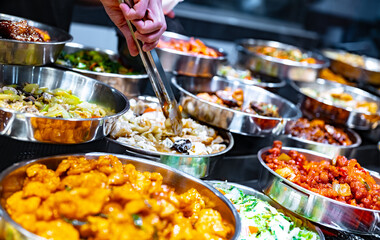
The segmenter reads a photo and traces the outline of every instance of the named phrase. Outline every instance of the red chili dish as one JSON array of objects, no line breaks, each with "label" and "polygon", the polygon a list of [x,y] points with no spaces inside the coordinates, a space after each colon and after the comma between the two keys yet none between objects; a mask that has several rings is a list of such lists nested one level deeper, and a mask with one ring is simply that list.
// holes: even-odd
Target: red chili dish
[{"label": "red chili dish", "polygon": [[329,161],[324,161],[318,162],[312,161],[308,161],[304,155],[294,150],[289,151],[288,154],[282,152],[282,141],[274,141],[272,148],[262,157],[267,166],[283,177],[304,188],[329,198],[355,206],[376,210],[380,210],[380,186],[368,172],[360,166],[356,159],[349,160],[343,156],[339,156]]}]

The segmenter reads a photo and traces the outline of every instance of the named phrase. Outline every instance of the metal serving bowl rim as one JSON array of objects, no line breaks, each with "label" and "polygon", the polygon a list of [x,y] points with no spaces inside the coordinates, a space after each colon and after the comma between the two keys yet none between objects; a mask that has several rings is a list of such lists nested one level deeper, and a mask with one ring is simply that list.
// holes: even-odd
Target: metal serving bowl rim
[{"label": "metal serving bowl rim", "polygon": [[59,28],[51,26],[47,24],[32,20],[25,18],[20,17],[8,14],[0,13],[0,20],[7,20],[2,18],[4,17],[13,18],[20,20],[26,20],[29,24],[29,22],[36,23],[40,25],[45,26],[51,28],[56,31],[63,33],[65,33],[66,37],[69,37],[65,40],[61,41],[38,42],[26,41],[17,40],[13,39],[0,38],[0,41],[18,43],[34,44],[39,45],[57,45],[64,44],[73,40],[73,38],[70,34],[63,30]]},{"label": "metal serving bowl rim", "polygon": [[[376,73],[380,73],[380,64],[380,60],[376,58],[365,56],[367,55],[361,55],[353,53],[340,49],[323,48],[321,51],[326,58],[343,63],[352,67],[367,71]],[[350,54],[356,55],[363,58],[363,59],[365,63],[367,59],[372,61],[376,61],[379,66],[379,68],[376,70],[368,68],[366,64],[364,64],[364,67],[354,63],[350,63],[342,61],[334,57],[332,57],[328,56],[328,53],[326,55],[326,52],[333,52],[335,54],[349,53]]]},{"label": "metal serving bowl rim", "polygon": [[[261,197],[265,198],[265,200],[261,199],[260,200],[266,202],[277,210],[278,210],[278,207],[272,205],[269,201],[273,201],[276,205],[281,206],[281,208],[286,209],[286,208],[282,206],[268,196],[261,192],[253,188],[238,183],[225,181],[215,180],[205,180],[203,181],[209,184],[213,187],[216,188],[212,185],[215,184],[226,184],[237,188],[240,189],[238,190],[255,192],[257,194]],[[325,240],[324,234],[323,233],[321,229],[317,226],[311,223],[311,221],[305,218],[303,219],[302,219],[311,225],[315,228],[314,231],[312,229],[308,229],[310,232],[310,230],[318,234],[320,238],[320,240]],[[292,213],[293,217],[297,217],[299,218],[296,214],[291,211],[287,210],[287,211]],[[245,194],[250,195],[252,194],[249,194],[245,193]]]},{"label": "metal serving bowl rim", "polygon": [[[374,210],[372,209],[355,206],[332,199],[317,193],[313,192],[294,183],[285,178],[278,174],[269,167],[267,165],[262,158],[262,154],[267,152],[268,150],[272,148],[273,147],[266,147],[259,150],[259,151],[257,155],[260,163],[264,167],[271,173],[293,187],[302,192],[304,192],[310,195],[314,195],[321,198],[325,199],[339,205],[360,210],[364,210],[380,214],[380,210]],[[294,150],[300,153],[305,153],[313,155],[320,157],[326,158],[326,160],[331,160],[331,158],[324,154],[310,150],[300,148],[290,147],[282,147],[283,150]],[[378,175],[377,173],[367,169],[364,169],[369,172],[372,177],[374,177],[378,178],[378,176],[372,176],[374,175]]]},{"label": "metal serving bowl rim", "polygon": [[[236,110],[216,104],[200,98],[188,91],[183,88],[177,83],[176,76],[172,76],[172,84],[182,92],[205,104],[211,105],[211,106],[225,110],[230,111],[234,113],[244,115],[248,117],[254,117],[269,120],[275,120],[279,121],[284,120],[291,120],[300,118],[302,114],[298,110],[295,105],[286,99],[279,96],[269,91],[258,86],[252,85],[245,85],[244,83],[238,82],[238,84],[233,83],[235,85],[244,85],[248,88],[255,88],[259,90],[264,92],[270,96],[281,100],[281,101],[286,103],[288,105],[293,109],[297,109],[296,112],[297,112],[296,116],[292,117],[271,117],[263,116],[256,114],[247,113],[239,110]],[[223,81],[228,83],[232,82],[227,79],[219,76],[215,76],[210,80],[213,81]]]},{"label": "metal serving bowl rim", "polygon": [[290,139],[305,143],[320,146],[328,146],[334,148],[345,149],[349,149],[359,147],[362,142],[360,135],[353,130],[348,128],[344,128],[343,130],[352,134],[355,139],[355,143],[354,143],[350,145],[335,145],[326,143],[322,143],[306,139],[295,136],[289,133],[289,134],[282,135]]},{"label": "metal serving bowl rim", "polygon": [[[252,76],[253,79],[251,80],[245,79],[241,79],[236,77],[226,76],[217,73],[217,75],[216,76],[224,78],[230,81],[237,81],[244,84],[248,85],[252,85],[261,87],[274,88],[280,88],[285,86],[286,84],[286,83],[285,79],[281,78],[278,78],[279,82],[254,82],[259,78]],[[231,66],[232,68],[236,69],[235,67]],[[249,71],[248,68],[247,70]]]},{"label": "metal serving bowl rim", "polygon": [[[89,74],[106,77],[113,77],[129,79],[137,79],[148,78],[148,74],[130,74],[132,75],[127,74],[109,73],[86,70],[73,67],[66,65],[60,64],[55,61],[54,65],[70,70],[84,74]],[[62,51],[64,51],[64,50],[66,46],[72,48],[77,48],[77,51],[84,50],[89,50],[96,51],[100,53],[108,55],[110,57],[119,57],[119,55],[115,52],[111,50],[107,49],[102,49],[95,47],[86,46],[82,44],[73,42],[69,43],[66,43],[65,46]]]},{"label": "metal serving bowl rim", "polygon": [[[200,54],[192,54],[186,53],[181,51],[168,48],[165,48],[157,47],[157,49],[163,51],[183,56],[213,60],[226,60],[227,58],[227,53],[224,49],[211,46],[207,44],[204,44],[208,47],[223,55],[217,57],[213,57]],[[176,39],[189,41],[190,37],[180,34],[174,32],[166,31],[165,31],[162,36],[167,37],[171,39]]]},{"label": "metal serving bowl rim", "polygon": [[[347,111],[361,114],[372,115],[380,115],[380,98],[375,95],[356,87],[338,83],[336,82],[327,80],[322,78],[319,78],[315,80],[317,81],[311,82],[300,82],[295,83],[294,81],[290,81],[290,85],[296,90],[300,93],[306,96],[324,104],[335,107],[336,108],[343,109]],[[324,85],[326,84],[338,88],[338,87],[351,90],[359,95],[372,99],[373,101],[378,103],[379,108],[376,113],[372,113],[365,111],[356,111],[356,109],[348,107],[338,106],[340,105],[335,105],[330,101],[321,97],[313,97],[309,95],[304,93],[301,91],[301,87],[298,86],[298,83],[301,84],[307,84],[307,85],[311,84]]]},{"label": "metal serving bowl rim", "polygon": [[[307,68],[318,69],[329,66],[329,60],[327,59],[322,55],[312,51],[307,51],[301,48],[297,47],[293,45],[287,44],[281,42],[269,40],[259,39],[248,38],[244,38],[236,41],[237,47],[247,54],[262,58],[269,61],[289,66],[302,67]],[[317,59],[317,61],[323,61],[320,63],[316,63],[312,64],[304,62],[299,62],[287,59],[282,59],[257,53],[250,51],[243,46],[243,44],[254,44],[257,42],[261,42],[264,44],[268,44],[267,47],[270,44],[275,44],[282,47],[275,47],[281,49],[287,47],[285,48],[297,49],[301,51],[303,53],[307,53],[309,52],[310,57],[317,56],[324,60]]]},{"label": "metal serving bowl rim", "polygon": [[[234,234],[230,239],[237,239],[240,234],[241,228],[241,222],[240,217],[236,209],[233,205],[224,195],[214,188],[208,184],[201,180],[189,174],[171,167],[167,165],[138,157],[135,157],[126,155],[109,153],[97,152],[90,152],[88,153],[64,154],[32,159],[33,160],[27,160],[15,163],[0,173],[0,182],[7,176],[14,171],[20,168],[34,163],[38,161],[47,160],[53,158],[66,158],[72,156],[97,157],[107,155],[111,155],[115,156],[120,159],[132,160],[143,163],[143,164],[152,165],[168,170],[197,183],[205,187],[224,202],[228,207],[231,211],[235,219]],[[23,233],[24,235],[29,236],[35,239],[46,240],[46,238],[41,237],[25,229],[20,225],[13,220],[5,209],[0,204],[0,215],[7,221],[11,223],[19,231]]]},{"label": "metal serving bowl rim", "polygon": [[[273,82],[254,82],[254,80],[240,79],[235,77],[221,76],[219,76],[231,81],[237,81],[246,85],[259,86],[259,87],[276,88],[280,88],[285,86],[286,85],[286,81],[282,79],[279,80],[281,81],[277,83]],[[257,79],[256,77],[255,79]]]},{"label": "metal serving bowl rim", "polygon": [[[93,118],[63,118],[51,117],[29,113],[23,113],[19,111],[8,108],[2,107],[0,107],[0,110],[11,113],[24,115],[26,117],[31,117],[29,118],[36,117],[34,118],[52,119],[56,120],[75,121],[87,121],[100,120],[112,118],[121,116],[129,110],[130,106],[128,98],[126,96],[116,89],[102,82],[96,80],[89,77],[87,77],[78,73],[65,71],[65,74],[72,74],[94,81],[98,84],[103,85],[111,89],[112,92],[115,92],[126,101],[126,106],[120,111],[114,114],[103,117]],[[48,71],[63,71],[58,69],[50,67],[38,67],[41,69],[45,69]],[[13,65],[16,66],[17,68],[17,65]]]},{"label": "metal serving bowl rim", "polygon": [[[225,130],[221,129],[215,129],[215,127],[210,127],[212,128],[218,132],[223,132],[228,138],[229,143],[225,149],[219,152],[205,155],[194,155],[174,154],[166,153],[147,150],[140,148],[118,141],[117,140],[110,137],[106,137],[106,139],[112,142],[120,145],[125,146],[142,153],[156,157],[165,156],[179,157],[192,158],[209,157],[213,157],[221,155],[226,153],[231,150],[234,144],[234,140],[233,135],[229,132]],[[138,96],[137,98],[138,100],[147,101],[154,103],[158,103],[158,99],[154,97],[148,96]],[[200,124],[204,125],[204,122]],[[205,125],[209,128],[210,126]]]}]

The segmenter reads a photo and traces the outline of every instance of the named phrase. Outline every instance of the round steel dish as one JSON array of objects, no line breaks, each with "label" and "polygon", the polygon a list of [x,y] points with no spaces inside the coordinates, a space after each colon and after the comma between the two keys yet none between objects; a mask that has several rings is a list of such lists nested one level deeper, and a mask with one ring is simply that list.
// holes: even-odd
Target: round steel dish
[{"label": "round steel dish", "polygon": [[[157,53],[161,61],[163,67],[165,71],[172,72],[179,75],[206,77],[211,77],[217,74],[217,70],[219,65],[227,61],[227,53],[223,49],[207,46],[223,54],[218,58],[207,56],[190,54],[175,50],[171,49],[163,48],[156,48]],[[189,41],[191,37],[189,37],[172,32],[166,32],[161,36],[161,40],[168,41],[172,39]]]},{"label": "round steel dish", "polygon": [[354,128],[360,130],[370,130],[372,131],[380,127],[380,113],[378,112],[374,114],[362,112],[359,112],[354,109],[335,106],[332,102],[319,98],[314,98],[304,94],[301,90],[303,88],[310,88],[321,92],[330,90],[336,88],[340,88],[344,90],[344,92],[350,94],[355,100],[364,101],[376,102],[380,110],[380,98],[360,89],[353,87],[321,79],[318,79],[314,82],[290,82],[291,86],[299,92],[301,96],[300,104],[303,114],[310,119],[317,118],[321,118],[327,121],[337,124],[342,124],[347,126],[350,128]]},{"label": "round steel dish", "polygon": [[[111,152],[128,154],[133,156],[142,157],[163,163],[172,167],[178,169],[198,178],[202,178],[207,176],[212,170],[216,162],[217,161],[223,158],[226,153],[231,150],[234,144],[234,140],[232,134],[226,131],[218,130],[218,132],[221,136],[225,140],[227,144],[227,148],[220,152],[212,154],[204,155],[187,155],[163,153],[147,150],[142,149],[116,140],[109,137],[107,137],[107,151]],[[147,102],[151,102],[158,103],[157,98],[145,96],[141,96],[136,99]]]},{"label": "round steel dish", "polygon": [[65,44],[66,43],[72,40],[72,36],[63,30],[40,23],[23,18],[18,17],[10,15],[0,13],[0,20],[9,20],[16,21],[27,20],[28,24],[31,26],[39,28],[48,32],[51,38],[51,42],[31,42],[21,41],[9,39],[0,38],[0,64],[30,65],[39,66],[54,63]]},{"label": "round steel dish", "polygon": [[380,86],[380,60],[373,58],[365,56],[361,56],[364,62],[364,66],[360,66],[356,64],[352,63],[348,63],[338,60],[338,55],[348,53],[348,52],[341,50],[325,49],[321,51],[331,62],[330,68],[335,72],[347,78],[358,81],[362,82],[365,84],[369,84],[377,86]]},{"label": "round steel dish", "polygon": [[217,75],[231,81],[237,81],[248,85],[252,85],[261,87],[269,90],[272,89],[277,89],[285,86],[287,84],[286,83],[285,79],[281,79],[268,76],[252,76],[252,80],[246,79],[242,79],[237,77],[227,76],[221,74],[220,75],[219,70]]},{"label": "round steel dish", "polygon": [[320,239],[321,240],[325,240],[324,234],[323,233],[320,228],[319,228],[303,218],[301,219],[293,213],[292,212],[287,210],[267,196],[260,192],[254,189],[240,184],[228,182],[213,180],[206,180],[205,182],[209,184],[213,187],[215,188],[219,185],[220,186],[227,187],[232,186],[237,188],[247,195],[250,195],[255,197],[263,201],[267,202],[273,207],[277,209],[279,209],[283,212],[288,216],[290,215],[292,219],[296,218],[296,216],[298,220],[302,220],[302,224],[295,224],[299,227],[301,225],[306,227],[310,230],[317,233],[319,235]]},{"label": "round steel dish", "polygon": [[[288,121],[292,121],[301,117],[301,113],[295,105],[285,99],[270,92],[260,87],[247,85],[239,82],[232,82],[221,77],[205,78],[199,78],[180,76],[175,76],[171,79],[173,84],[181,93],[180,102],[185,112],[189,113],[193,117],[201,121],[220,128],[239,134],[255,136],[266,136],[282,134]],[[214,92],[225,89],[227,87],[234,89],[239,88],[244,91],[244,106],[253,100],[260,102],[270,103],[276,105],[279,110],[280,118],[268,117],[246,113],[242,111],[231,109],[199,98],[195,95],[202,92]]]},{"label": "round steel dish", "polygon": [[[187,174],[162,164],[139,158],[122,155],[111,154],[116,156],[125,164],[133,164],[138,171],[159,172],[163,177],[163,183],[173,187],[180,193],[184,192],[191,188],[197,189],[199,193],[206,197],[215,204],[215,209],[219,211],[224,219],[235,227],[235,231],[232,239],[237,239],[240,233],[241,225],[239,215],[233,205],[221,193],[205,183]],[[41,158],[17,163],[7,169],[0,174],[0,187],[1,200],[0,211],[1,217],[0,238],[9,239],[4,236],[11,233],[17,237],[11,239],[43,240],[44,239],[26,230],[14,221],[11,218],[4,207],[5,199],[15,192],[22,189],[24,180],[26,176],[26,170],[30,165],[38,163],[46,165],[50,169],[56,169],[60,162],[69,156],[85,157],[88,159],[95,159],[102,155],[106,155],[106,153],[87,153],[89,154],[64,155]]]},{"label": "round steel dish", "polygon": [[282,141],[284,146],[293,147],[297,147],[299,148],[312,150],[326,155],[331,158],[335,157],[339,155],[343,155],[349,157],[353,150],[359,146],[362,142],[361,137],[354,131],[347,128],[343,130],[349,137],[353,144],[346,146],[335,145],[317,142],[309,140],[294,136],[292,136],[289,132],[295,122],[290,122],[286,127],[285,134],[287,135],[282,135],[276,138]]},{"label": "round steel dish", "polygon": [[[148,78],[147,74],[127,74],[105,73],[92,71],[88,70],[80,69],[66,65],[60,64],[56,62],[55,65],[69,70],[74,71],[103,82],[115,88],[123,93],[129,97],[139,96],[144,90],[148,83]],[[118,54],[110,50],[102,50],[98,48],[87,47],[83,45],[76,43],[67,43],[63,49],[64,53],[71,54],[81,50],[85,50],[96,51],[102,54],[106,54],[113,61],[119,61],[119,57]]]},{"label": "round steel dish", "polygon": [[41,116],[28,113],[23,113],[5,108],[0,108],[0,134],[24,141],[53,143],[66,144],[75,144],[88,142],[105,137],[111,130],[113,125],[117,119],[129,109],[129,101],[124,95],[115,89],[103,83],[76,73],[59,70],[54,68],[4,65],[0,65],[0,85],[21,85],[24,83],[36,83],[43,87],[47,87],[51,89],[61,88],[67,90],[72,90],[72,93],[77,96],[82,100],[115,110],[115,114],[101,118],[81,119],[73,119],[57,118]]},{"label": "round steel dish", "polygon": [[[259,151],[258,156],[262,167],[259,182],[265,194],[287,209],[309,220],[327,227],[337,230],[360,234],[380,236],[380,211],[363,208],[354,206],[337,201],[323,196],[308,190],[284,178],[268,167],[261,157],[269,152],[270,146]],[[310,161],[315,161],[319,162],[323,160],[328,161],[332,160],[323,154],[308,150],[297,148],[283,147],[282,152],[287,153],[291,150],[295,150],[302,154]],[[380,183],[380,177],[378,173],[370,172],[371,175],[379,185]]]},{"label": "round steel dish", "polygon": [[[237,64],[242,67],[249,69],[254,72],[259,72],[274,77],[282,79],[288,79],[296,81],[302,81],[311,82],[315,80],[319,74],[319,71],[323,68],[327,67],[329,64],[328,60],[321,55],[314,52],[306,51],[291,45],[286,44],[274,41],[251,39],[244,39],[237,41],[236,46],[238,53],[237,60]],[[299,49],[304,53],[317,60],[316,64],[303,63],[285,59],[281,59],[256,53],[247,49],[253,46],[268,46],[286,50]]]}]

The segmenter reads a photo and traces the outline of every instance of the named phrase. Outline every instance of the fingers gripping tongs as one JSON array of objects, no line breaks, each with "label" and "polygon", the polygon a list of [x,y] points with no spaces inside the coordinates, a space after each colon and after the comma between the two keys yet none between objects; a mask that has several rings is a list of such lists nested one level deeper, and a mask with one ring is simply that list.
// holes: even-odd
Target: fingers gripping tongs
[{"label": "fingers gripping tongs", "polygon": [[[142,49],[142,42],[138,40],[134,34],[136,30],[135,26],[127,19],[127,23],[133,39],[136,45],[143,63],[148,75],[154,91],[160,103],[163,112],[166,118],[170,120],[171,127],[176,135],[180,134],[182,130],[182,121],[181,112],[178,105],[171,88],[170,83],[166,77],[166,76],[156,52],[154,49],[145,53]],[[131,9],[133,6],[133,0],[119,0],[119,3],[126,3]]]}]

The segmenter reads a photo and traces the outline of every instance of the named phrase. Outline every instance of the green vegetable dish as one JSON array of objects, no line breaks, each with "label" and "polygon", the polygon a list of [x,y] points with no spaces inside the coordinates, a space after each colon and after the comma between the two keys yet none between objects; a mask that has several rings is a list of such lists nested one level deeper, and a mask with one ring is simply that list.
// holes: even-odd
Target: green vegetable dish
[{"label": "green vegetable dish", "polygon": [[98,105],[84,101],[82,101],[76,96],[71,93],[71,91],[65,90],[58,88],[50,91],[47,87],[41,87],[37,84],[25,84],[23,87],[15,85],[11,85],[0,87],[0,107],[10,109],[24,113],[30,113],[47,117],[68,118],[93,118],[104,117],[108,115],[112,115],[114,112]]},{"label": "green vegetable dish", "polygon": [[97,51],[91,50],[81,50],[74,53],[68,54],[62,51],[56,63],[65,66],[67,66],[79,69],[92,71],[97,72],[106,73],[127,74],[125,75],[139,74],[130,69],[126,68],[117,61],[112,61],[107,54],[101,53]]},{"label": "green vegetable dish", "polygon": [[302,226],[301,220],[293,218],[293,219],[280,212],[268,203],[254,196],[246,194],[241,190],[236,187],[226,184],[212,184],[221,192],[233,203],[240,215],[242,226],[241,234],[239,239],[244,240],[254,239],[277,240],[315,240],[320,239],[318,234]]}]

